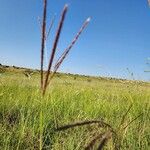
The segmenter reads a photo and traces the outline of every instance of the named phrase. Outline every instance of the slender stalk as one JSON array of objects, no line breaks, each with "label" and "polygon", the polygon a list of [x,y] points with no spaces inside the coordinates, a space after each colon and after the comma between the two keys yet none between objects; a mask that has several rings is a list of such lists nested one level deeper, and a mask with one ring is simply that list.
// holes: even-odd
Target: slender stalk
[{"label": "slender stalk", "polygon": [[108,128],[113,132],[114,132],[112,127],[108,124],[103,121],[99,120],[86,120],[88,121],[75,122],[77,123],[70,124],[63,126],[57,128],[56,131],[62,131],[67,130],[67,129],[81,126],[94,124],[98,124],[99,127],[106,128],[107,127]]},{"label": "slender stalk", "polygon": [[90,21],[90,18],[87,18],[87,19],[82,26],[77,34],[74,38],[70,45],[69,45],[61,56],[56,63],[54,70],[54,72],[56,72],[65,58],[68,54],[71,49],[74,45],[83,31],[86,27]]},{"label": "slender stalk", "polygon": [[42,150],[43,148],[43,113],[41,109],[40,113],[39,124],[40,135],[39,144],[39,149]]},{"label": "slender stalk", "polygon": [[54,15],[50,23],[50,25],[48,31],[46,35],[46,41],[48,39],[50,32],[53,26],[55,20],[55,16]]},{"label": "slender stalk", "polygon": [[[55,20],[55,16],[53,16],[52,21],[51,19],[50,25],[48,29],[48,31],[47,33],[45,29],[45,53],[46,57],[45,55],[46,62],[45,60],[46,64],[48,64],[47,61],[48,63],[47,58],[47,40],[49,36],[51,30],[53,26]],[[40,17],[37,18],[39,25],[39,27],[42,34],[42,25]]]},{"label": "slender stalk", "polygon": [[48,64],[48,56],[47,58],[48,55],[47,42],[49,36],[52,28],[55,20],[55,16],[53,16],[52,20],[50,22],[49,29],[48,27],[48,32],[44,33],[46,34],[45,41],[45,58],[46,68]]},{"label": "slender stalk", "polygon": [[132,123],[136,120],[141,116],[144,114],[142,113],[140,114],[128,123],[123,129],[124,130]]},{"label": "slender stalk", "polygon": [[68,5],[65,5],[62,13],[60,21],[58,27],[55,38],[51,54],[49,63],[47,72],[45,82],[44,81],[43,95],[44,95],[46,90],[49,77],[49,76],[51,69],[55,54],[56,50],[60,35],[62,28],[65,18],[68,8]]},{"label": "slender stalk", "polygon": [[119,130],[120,128],[123,124],[124,124],[126,116],[127,116],[133,105],[131,104],[124,115],[123,116],[121,121],[119,125]]},{"label": "slender stalk", "polygon": [[43,5],[44,9],[43,10],[43,16],[42,27],[42,31],[41,46],[41,88],[43,91],[43,66],[44,62],[43,64],[44,60],[44,54],[45,42],[45,38],[46,34],[45,36],[46,30],[46,21],[47,7],[47,0],[43,0]]},{"label": "slender stalk", "polygon": [[[51,19],[50,25],[48,29],[48,31],[47,33],[45,29],[45,41],[48,39],[50,32],[53,26],[55,20],[55,16],[53,16],[52,21]],[[40,30],[42,33],[42,25],[40,17],[38,16],[37,20],[38,20]]]},{"label": "slender stalk", "polygon": [[69,46],[65,49],[63,53],[59,58],[56,63],[54,67],[54,71],[51,73],[50,78],[47,85],[49,85],[49,84],[51,80],[54,76],[60,66],[68,54],[69,52],[76,42],[81,34],[88,24],[90,20],[90,18],[87,18],[87,19],[83,24],[79,31],[74,38]]}]

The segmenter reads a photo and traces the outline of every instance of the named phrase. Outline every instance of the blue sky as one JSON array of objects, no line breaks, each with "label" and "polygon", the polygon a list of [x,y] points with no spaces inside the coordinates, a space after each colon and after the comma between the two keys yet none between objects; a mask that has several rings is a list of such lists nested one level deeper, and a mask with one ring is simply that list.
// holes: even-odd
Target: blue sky
[{"label": "blue sky", "polygon": [[[146,65],[146,60],[150,55],[150,8],[148,7],[147,0],[80,0],[48,0],[48,24],[55,13],[56,17],[55,24],[47,42],[47,60],[49,57],[50,51],[59,19],[61,11],[65,3],[69,3],[69,8],[59,43],[58,48],[58,55],[64,50],[71,41],[83,22],[88,16],[93,17],[89,25],[83,33],[80,38],[72,49],[70,54],[64,62],[59,71],[89,75],[108,76],[126,78],[132,78],[127,68],[134,74],[134,78],[142,80],[150,80],[150,73],[144,73],[144,70],[148,69]],[[37,17],[42,15],[42,0],[0,0],[0,63],[4,64],[29,67],[34,68],[40,68],[40,31]],[[45,68],[46,66],[46,60],[45,62]]]}]

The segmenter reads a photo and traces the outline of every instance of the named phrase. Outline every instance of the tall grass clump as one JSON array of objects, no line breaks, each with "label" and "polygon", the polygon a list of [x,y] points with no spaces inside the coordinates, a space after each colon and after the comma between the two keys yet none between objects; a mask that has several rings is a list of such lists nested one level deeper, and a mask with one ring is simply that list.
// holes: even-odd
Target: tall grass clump
[{"label": "tall grass clump", "polygon": [[[61,16],[56,33],[54,41],[52,48],[50,57],[47,72],[46,70],[46,75],[45,80],[44,82],[43,69],[44,55],[45,43],[47,39],[50,32],[51,28],[53,24],[53,19],[47,34],[46,33],[46,22],[47,4],[47,0],[44,0],[43,3],[43,21],[41,26],[41,22],[40,25],[41,27],[42,25],[42,30],[41,45],[41,88],[43,96],[44,96],[46,91],[47,87],[51,80],[54,76],[62,63],[66,57],[73,46],[76,42],[83,31],[88,24],[90,20],[90,18],[89,18],[86,20],[81,28],[71,43],[64,51],[60,57],[59,57],[54,66],[54,70],[53,71],[51,70],[53,63],[56,51],[60,36],[64,22],[66,14],[68,9],[68,5],[67,4],[65,5],[63,10]],[[50,75],[50,80],[49,78]]]}]

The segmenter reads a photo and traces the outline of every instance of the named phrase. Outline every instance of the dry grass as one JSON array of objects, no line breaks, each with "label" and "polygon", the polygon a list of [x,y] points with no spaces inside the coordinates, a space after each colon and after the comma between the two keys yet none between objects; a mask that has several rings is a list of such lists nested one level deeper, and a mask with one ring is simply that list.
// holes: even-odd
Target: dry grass
[{"label": "dry grass", "polygon": [[42,26],[42,30],[41,45],[41,90],[43,90],[43,71],[44,57],[44,50],[45,46],[46,32],[46,22],[47,8],[47,0],[43,0],[43,17]]},{"label": "dry grass", "polygon": [[50,58],[47,72],[44,84],[43,93],[43,95],[45,95],[46,89],[48,85],[49,76],[51,69],[55,54],[56,50],[60,35],[63,25],[67,11],[68,7],[69,6],[65,5],[63,10],[62,13],[60,21],[58,27],[55,37],[54,43],[53,44],[53,48],[52,49]]},{"label": "dry grass", "polygon": [[43,20],[42,25],[40,19],[39,20],[40,27],[41,25],[42,27],[41,47],[41,88],[43,96],[44,96],[47,88],[52,79],[62,63],[68,54],[71,49],[78,39],[80,35],[85,28],[88,24],[90,20],[90,18],[89,18],[85,21],[83,25],[73,40],[69,46],[65,49],[63,53],[56,62],[53,72],[52,69],[53,63],[56,51],[60,36],[64,22],[66,14],[68,9],[68,5],[65,5],[61,15],[61,18],[59,22],[55,37],[49,61],[48,68],[46,72],[45,82],[44,80],[43,71],[44,53],[44,52],[46,41],[49,35],[51,29],[53,25],[54,21],[55,18],[53,18],[47,33],[46,32],[46,22],[47,4],[47,0],[44,0],[43,3]]}]

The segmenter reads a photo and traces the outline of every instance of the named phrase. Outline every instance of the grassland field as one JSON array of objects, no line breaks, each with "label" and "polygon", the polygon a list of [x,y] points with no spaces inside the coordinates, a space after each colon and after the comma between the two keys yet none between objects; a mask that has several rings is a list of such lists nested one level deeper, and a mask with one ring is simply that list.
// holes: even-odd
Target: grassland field
[{"label": "grassland field", "polygon": [[[150,150],[150,83],[146,82],[141,82],[122,80],[104,78],[80,76],[78,75],[56,74],[49,87],[45,96],[43,98],[40,91],[40,75],[38,71],[33,71],[32,75],[25,73],[30,70],[13,68],[14,67],[4,68],[1,67],[0,74],[0,150],[50,150],[48,149],[57,150],[82,150],[97,134],[102,132],[107,129],[100,128],[96,125],[91,125],[68,129],[68,130],[57,132],[55,130],[56,128],[64,125],[87,120],[103,120],[112,126],[118,133],[121,145],[121,150]],[[124,126],[128,125],[128,123],[141,114],[139,117],[123,130],[119,130],[119,126],[123,116],[131,105],[133,106],[124,119]],[[109,140],[104,149],[113,150],[114,148],[112,140]],[[96,149],[96,144],[93,149]]]}]

